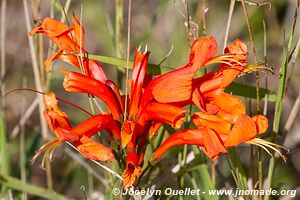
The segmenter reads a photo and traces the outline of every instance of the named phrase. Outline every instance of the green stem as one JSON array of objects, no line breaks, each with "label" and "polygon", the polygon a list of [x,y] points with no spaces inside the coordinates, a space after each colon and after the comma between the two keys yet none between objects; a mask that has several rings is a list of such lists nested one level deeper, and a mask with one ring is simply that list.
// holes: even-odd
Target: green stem
[{"label": "green stem", "polygon": [[51,190],[48,190],[42,187],[37,186],[32,184],[27,183],[23,183],[23,182],[17,179],[1,173],[0,176],[0,182],[7,187],[15,190],[22,191],[35,196],[42,197],[47,199],[66,200],[71,199],[66,197]]},{"label": "green stem", "polygon": [[[282,58],[280,74],[279,79],[279,84],[277,94],[277,98],[275,108],[273,127],[274,136],[273,141],[275,141],[277,137],[279,132],[279,128],[282,110],[284,94],[285,94],[285,88],[287,72],[287,69],[289,61],[289,56],[292,45],[295,29],[298,14],[299,8],[299,0],[297,0],[297,2],[295,10],[294,18],[290,34],[289,43],[288,41],[288,46],[283,48],[283,54]],[[275,163],[274,158],[273,156],[270,160],[269,165],[267,181],[266,188],[264,189],[268,190],[271,186]],[[269,196],[265,194],[264,199],[265,200],[269,200]]]},{"label": "green stem", "polygon": [[[247,178],[245,172],[245,171],[242,164],[238,154],[237,153],[234,148],[229,148],[227,156],[228,156],[230,168],[232,169],[233,175],[235,177],[235,181],[239,189],[246,190],[248,189],[247,182]],[[245,196],[245,199],[249,199],[249,196]]]},{"label": "green stem", "polygon": [[[0,165],[1,169],[0,167],[1,174],[8,176],[9,174],[9,157],[7,148],[6,131],[4,119],[3,115],[3,111],[1,105],[0,106],[0,161],[1,159]],[[1,189],[1,195],[2,193],[5,199],[9,199],[8,193],[8,189],[7,187],[3,185]]]}]

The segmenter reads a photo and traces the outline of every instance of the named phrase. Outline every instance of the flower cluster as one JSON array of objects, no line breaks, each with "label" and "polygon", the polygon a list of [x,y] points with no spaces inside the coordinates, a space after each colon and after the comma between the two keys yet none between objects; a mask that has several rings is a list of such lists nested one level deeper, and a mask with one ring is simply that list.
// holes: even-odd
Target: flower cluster
[{"label": "flower cluster", "polygon": [[[193,114],[191,118],[196,127],[192,129],[184,129],[174,133],[161,144],[152,156],[152,160],[159,160],[165,152],[173,146],[187,144],[199,145],[205,154],[212,159],[217,159],[220,154],[227,152],[227,148],[238,145],[244,142],[250,142],[256,136],[266,131],[268,124],[268,119],[260,114],[250,118],[246,113],[245,107],[240,99],[224,92],[225,88],[240,75],[246,71],[247,61],[247,48],[242,41],[236,40],[225,49],[224,54],[215,56],[218,49],[215,39],[211,37],[200,37],[192,43],[188,64],[156,77],[147,73],[147,69],[149,53],[136,50],[132,70],[132,76],[129,82],[130,93],[123,96],[115,83],[107,78],[101,65],[93,60],[78,56],[78,54],[88,54],[84,48],[84,31],[78,19],[73,15],[73,26],[69,26],[53,19],[47,17],[39,27],[33,29],[30,34],[43,33],[58,46],[58,51],[45,61],[46,70],[50,72],[50,62],[59,59],[81,69],[81,73],[73,71],[65,73],[63,85],[66,91],[89,94],[102,100],[107,108],[106,112],[91,116],[76,126],[72,127],[66,114],[57,107],[57,100],[53,92],[44,95],[44,101],[46,108],[44,114],[50,128],[56,137],[42,147],[36,156],[46,152],[52,152],[59,143],[67,141],[73,143],[81,154],[90,159],[98,161],[113,161],[117,152],[126,163],[122,173],[124,189],[135,185],[142,172],[145,151],[150,139],[156,136],[158,129],[165,123],[176,129],[181,128],[186,118],[187,110],[183,107],[193,104],[201,111]],[[100,143],[91,138],[100,130],[106,130],[110,135],[112,148]],[[213,63],[221,64],[216,73],[210,72],[200,77],[194,78],[200,68]]]}]

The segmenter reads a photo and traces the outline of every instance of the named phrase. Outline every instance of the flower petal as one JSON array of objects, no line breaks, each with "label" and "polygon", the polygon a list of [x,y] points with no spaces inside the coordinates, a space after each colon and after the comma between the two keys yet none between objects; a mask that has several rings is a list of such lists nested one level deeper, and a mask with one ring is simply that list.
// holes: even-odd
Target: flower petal
[{"label": "flower petal", "polygon": [[46,66],[49,66],[49,62],[55,58],[58,58],[73,65],[78,68],[83,67],[85,73],[98,80],[104,83],[107,79],[106,76],[102,68],[102,66],[93,60],[89,60],[88,58],[80,58],[75,54],[79,53],[88,54],[84,49],[84,31],[78,19],[77,19],[74,14],[73,18],[74,26],[72,27],[56,20],[51,18],[45,18],[41,25],[33,29],[30,33],[32,35],[38,33],[42,33],[46,34],[49,38],[51,40],[58,46],[59,50],[64,52],[58,57],[58,54],[52,56],[52,58],[50,57]]},{"label": "flower petal", "polygon": [[229,63],[232,65],[222,64],[221,65],[217,73],[218,73],[222,74],[222,78],[221,87],[224,88],[226,87],[236,79],[241,73],[247,64],[248,54],[247,46],[241,40],[237,39],[231,44],[227,47],[225,48],[224,53],[227,54],[233,54],[232,60],[233,59],[237,61],[242,64],[240,64],[232,62]]},{"label": "flower petal", "polygon": [[83,136],[80,140],[81,144],[78,146],[77,147],[78,151],[87,158],[98,161],[111,161],[114,159],[114,155],[110,149],[103,145],[85,136]]},{"label": "flower petal", "polygon": [[157,132],[162,125],[164,123],[160,122],[153,122],[150,126],[148,133],[149,133],[149,137],[150,139],[157,134]]},{"label": "flower petal", "polygon": [[47,73],[51,72],[51,67],[50,65],[52,61],[58,58],[62,55],[63,51],[61,50],[60,50],[56,52],[45,60],[45,64],[46,70]]},{"label": "flower petal", "polygon": [[175,128],[180,128],[182,125],[185,119],[185,115],[187,111],[185,109],[169,104],[160,103],[156,102],[153,102],[144,107],[144,108],[139,115],[138,119],[138,123],[142,126],[145,126],[146,122],[152,120],[167,123],[171,125]]},{"label": "flower petal", "polygon": [[204,126],[205,127],[212,129],[218,133],[219,134],[223,134],[227,135],[230,133],[231,129],[231,124],[219,116],[217,115],[213,115],[207,114],[203,112],[197,112],[192,116],[192,120],[194,124],[198,127]]},{"label": "flower petal", "polygon": [[73,17],[74,31],[73,29],[75,39],[75,43],[83,48],[84,46],[84,29],[78,18],[76,17],[75,13],[73,13]]},{"label": "flower petal", "polygon": [[63,85],[66,90],[72,92],[79,92],[91,94],[96,96],[102,100],[107,106],[111,112],[115,120],[120,120],[121,118],[121,109],[116,96],[109,86],[107,86],[101,82],[97,80],[87,76],[74,72],[69,72],[65,77]]},{"label": "flower petal", "polygon": [[248,115],[244,114],[238,117],[236,122],[233,127],[230,134],[229,134],[227,139],[225,140],[224,145],[227,147],[236,146],[242,143],[252,139],[254,137],[258,134],[256,125],[255,123]]},{"label": "flower petal", "polygon": [[124,112],[124,102],[119,90],[118,86],[112,81],[110,80],[108,80],[104,83],[111,88],[115,94],[118,100],[119,104],[121,107],[122,112]]},{"label": "flower petal", "polygon": [[262,134],[262,133],[266,132],[266,131],[268,128],[268,118],[264,117],[266,116],[260,115],[255,115],[257,116],[253,116],[252,119],[255,122],[257,129],[258,134]]},{"label": "flower petal", "polygon": [[75,134],[72,134],[70,131],[72,127],[66,114],[59,109],[57,105],[57,101],[54,92],[49,92],[51,93],[45,94],[43,95],[44,103],[46,108],[44,112],[44,115],[47,122],[50,128],[53,132],[60,142],[65,140],[72,141],[78,140],[79,137]]},{"label": "flower petal", "polygon": [[112,134],[114,139],[119,140],[120,138],[120,130],[118,126],[118,123],[114,120],[113,120],[111,116],[107,114],[100,114],[86,120],[82,122],[71,130],[72,133],[75,134],[79,135],[81,138],[84,134],[84,136],[90,137],[95,134],[99,131],[101,130],[105,130]]},{"label": "flower petal", "polygon": [[244,114],[246,113],[246,109],[244,104],[243,103],[239,98],[222,92],[221,94],[213,96],[211,102],[211,103],[216,105],[220,107],[221,113],[222,111],[224,115],[226,113],[230,115],[230,121],[231,123],[235,122],[235,121],[239,115]]},{"label": "flower petal", "polygon": [[123,185],[124,189],[125,189],[132,186],[136,184],[137,181],[139,176],[140,176],[142,172],[142,169],[139,165],[138,167],[139,158],[137,154],[133,152],[126,157],[126,168],[123,173],[122,175],[123,179]]},{"label": "flower petal", "polygon": [[142,89],[147,67],[148,62],[149,52],[145,53],[141,53],[136,49],[135,59],[134,59],[132,75],[131,87],[130,98],[129,115],[129,119],[133,119],[136,115],[138,111],[139,106],[139,102],[142,94]]},{"label": "flower petal", "polygon": [[203,146],[203,134],[205,134],[207,133],[207,129],[205,128],[201,128],[197,129],[186,129],[175,133],[168,137],[158,148],[153,154],[151,159],[160,160],[164,153],[172,147],[186,144]]},{"label": "flower petal", "polygon": [[195,71],[197,71],[209,60],[215,55],[218,49],[217,43],[213,37],[209,36],[210,37],[203,37],[199,38],[193,42],[191,49],[191,51],[189,61],[190,64]]},{"label": "flower petal", "polygon": [[123,124],[121,130],[121,136],[122,146],[124,149],[133,138],[134,140],[135,134],[134,136],[135,132],[135,124],[136,126],[135,122],[127,120],[128,121],[123,122]]},{"label": "flower petal", "polygon": [[228,152],[227,151],[222,143],[222,141],[218,134],[214,131],[212,129],[206,128],[207,130],[207,132],[203,134],[203,145],[202,150],[210,159],[215,160],[217,159],[220,154],[224,153]]}]

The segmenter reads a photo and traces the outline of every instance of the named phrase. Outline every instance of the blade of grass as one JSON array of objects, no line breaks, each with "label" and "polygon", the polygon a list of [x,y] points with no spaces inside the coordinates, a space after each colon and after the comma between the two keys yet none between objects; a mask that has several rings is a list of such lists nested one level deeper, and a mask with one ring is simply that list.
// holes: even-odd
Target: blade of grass
[{"label": "blade of grass", "polygon": [[10,176],[4,175],[5,174],[0,174],[0,182],[4,185],[15,190],[22,191],[35,196],[42,197],[47,199],[66,200],[71,199],[69,198],[68,198],[63,195],[57,193],[51,190],[48,190],[42,187],[27,183],[23,183],[23,182],[17,179]]},{"label": "blade of grass", "polygon": [[[122,68],[126,68],[127,66],[127,60],[125,59],[99,55],[87,54],[89,55],[81,55],[84,57],[101,62],[107,64]],[[169,67],[165,66],[161,66],[153,64],[149,64],[148,66],[147,73],[151,73],[156,75],[165,73],[174,69],[174,68]],[[128,66],[129,69],[131,69],[132,64],[133,66],[133,61],[129,61]]]},{"label": "blade of grass", "polygon": [[285,92],[285,88],[288,63],[289,63],[289,56],[292,45],[295,29],[297,18],[299,7],[299,0],[297,0],[297,4],[295,10],[295,14],[291,31],[287,48],[288,49],[284,48],[283,50],[283,54],[282,59],[280,72],[278,89],[277,94],[275,109],[275,117],[273,125],[273,130],[275,134],[275,138],[277,137],[279,130],[279,128],[282,110],[283,100]]},{"label": "blade of grass", "polygon": [[[28,41],[29,45],[31,58],[34,75],[34,78],[36,90],[41,91],[43,91],[41,84],[39,69],[38,64],[36,52],[35,53],[33,38],[28,35],[30,34],[27,34]],[[43,116],[44,106],[43,102],[41,101],[42,96],[39,96],[40,100],[39,108],[40,116],[41,130],[44,141],[45,140],[48,138],[48,130],[47,125]],[[24,13],[25,13],[26,28],[27,32],[30,32],[31,31],[31,27],[29,13],[27,2],[26,0],[23,0]]]},{"label": "blade of grass", "polygon": [[[295,102],[291,110],[290,115],[289,115],[285,125],[284,128],[281,144],[284,144],[286,137],[291,128],[294,121],[297,115],[299,109],[300,101],[300,89],[298,92],[298,97],[297,97]],[[292,64],[291,71],[291,76],[292,76],[296,62],[297,57],[298,58],[300,48],[300,35],[291,60]],[[287,88],[289,83],[289,79],[291,79],[291,77],[289,77],[286,84],[286,90]]]},{"label": "blade of grass", "polygon": [[[25,141],[25,124],[24,124],[20,126],[20,149],[19,153],[20,157],[20,163],[19,161],[20,169],[21,181],[25,183],[27,182],[26,165],[26,158]],[[27,80],[26,76],[24,77],[23,78],[23,88],[26,88],[27,86]],[[24,101],[22,101],[21,104],[21,112],[23,116],[24,110]],[[26,200],[27,198],[27,193],[22,192],[22,200]]]},{"label": "blade of grass", "polygon": [[[5,86],[4,79],[6,72],[6,14],[7,2],[6,0],[2,0],[1,5],[1,9],[0,28],[0,41],[1,45],[0,50],[1,48],[0,63],[1,68],[0,71],[0,79],[1,91],[1,95],[2,97],[5,93]],[[2,100],[2,105],[5,105],[5,100]]]},{"label": "blade of grass", "polygon": [[131,20],[132,2],[133,1],[129,0],[128,5],[127,28],[127,41],[126,58],[126,77],[125,82],[126,80],[125,87],[125,98],[124,115],[124,121],[126,121],[127,117],[127,112],[128,106],[127,101],[128,103],[129,87],[129,83],[128,85],[129,77],[129,70],[130,48],[131,30]]},{"label": "blade of grass", "polygon": [[227,44],[229,32],[230,27],[233,13],[234,9],[235,3],[236,0],[231,0],[230,2],[230,6],[229,11],[227,23],[225,34],[223,46],[223,50],[227,45]]},{"label": "blade of grass", "polygon": [[[1,169],[1,173],[7,176],[9,175],[9,157],[7,149],[6,131],[4,119],[2,107],[0,104],[0,156],[1,160],[0,165]],[[5,186],[4,185],[1,189],[1,193],[5,199],[9,199],[8,192],[8,188]]]},{"label": "blade of grass", "polygon": [[[299,9],[299,5],[300,1],[298,0],[297,1],[293,22],[287,47],[284,46],[283,51],[279,80],[276,103],[275,107],[275,111],[273,124],[273,128],[274,136],[273,141],[275,141],[277,137],[279,132],[279,128],[282,110],[284,94],[285,94],[285,89],[287,70],[288,65],[289,61],[289,56],[293,41],[295,30],[297,19]],[[272,157],[269,163],[268,174],[267,180],[265,189],[268,190],[267,189],[271,188],[271,184],[274,170],[275,162],[274,158]],[[265,200],[269,200],[269,196],[265,194],[264,199]]]},{"label": "blade of grass", "polygon": [[219,199],[218,196],[213,195],[209,195],[208,191],[211,191],[215,189],[215,186],[211,178],[211,176],[209,172],[207,164],[205,161],[205,159],[203,159],[202,158],[201,153],[201,152],[197,146],[192,146],[196,159],[197,157],[202,160],[201,162],[193,172],[195,175],[196,180],[197,178],[197,184],[198,182],[201,188],[201,191],[205,192],[203,195],[204,199],[207,200],[215,200]]},{"label": "blade of grass", "polygon": [[[253,55],[255,63],[256,64],[258,63],[254,41],[252,33],[251,26],[249,19],[248,12],[245,4],[245,0],[243,0],[241,1],[244,13],[246,20],[246,22],[250,39],[251,43],[251,47],[253,52]],[[257,72],[255,73],[256,81],[256,110],[258,114],[260,111],[260,103],[259,84],[259,72]]]},{"label": "blade of grass", "polygon": [[[234,148],[230,148],[228,151],[227,157],[228,159],[229,165],[232,170],[233,175],[235,179],[235,181],[239,189],[246,190],[248,189],[247,181],[247,177],[239,156]],[[250,199],[250,196],[245,196],[244,195],[245,199]]]},{"label": "blade of grass", "polygon": [[115,21],[116,19],[115,26],[115,43],[116,55],[119,59],[120,58],[124,56],[124,45],[125,47],[123,40],[122,33],[124,28],[123,23],[124,25],[123,18],[123,0],[115,0]]},{"label": "blade of grass", "polygon": [[[0,75],[1,95],[2,97],[5,93],[5,86],[4,79],[6,72],[6,16],[7,2],[6,0],[2,0],[1,4],[1,8],[0,29],[0,40],[1,46],[0,65],[1,69],[0,70]],[[5,105],[5,99],[0,99],[2,100],[0,104],[0,161],[1,159],[0,166],[0,172],[6,175],[9,175],[9,157],[7,149],[7,145],[6,138],[7,140],[6,131],[3,109]],[[1,189],[1,193],[4,198],[5,199],[9,199],[9,192],[7,187],[2,185]]]}]

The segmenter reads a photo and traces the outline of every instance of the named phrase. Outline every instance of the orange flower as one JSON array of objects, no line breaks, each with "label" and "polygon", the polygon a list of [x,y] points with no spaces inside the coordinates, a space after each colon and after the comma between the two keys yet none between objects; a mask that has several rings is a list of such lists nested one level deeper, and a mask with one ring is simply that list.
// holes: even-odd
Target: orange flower
[{"label": "orange flower", "polygon": [[198,70],[203,66],[213,57],[217,50],[217,46],[216,42],[213,37],[201,37],[192,44],[190,56],[189,63],[182,67],[157,77],[153,79],[145,90],[144,96],[142,97],[141,104],[143,106],[145,105],[154,98],[157,101],[163,103],[173,103],[184,102],[190,100],[192,96],[193,86],[192,82],[195,75]]},{"label": "orange flower", "polygon": [[66,114],[59,109],[57,105],[57,101],[54,93],[52,91],[51,93],[45,94],[43,100],[44,98],[44,103],[46,108],[44,112],[44,115],[47,122],[50,128],[53,132],[58,140],[59,141],[71,140],[70,141],[78,140],[78,136],[70,133],[71,127],[71,125]]},{"label": "orange flower", "polygon": [[[122,123],[121,132],[122,147],[127,148],[128,152],[132,152],[137,149],[136,142],[137,138],[141,136],[143,137],[148,134],[150,128],[147,124],[150,122],[158,123],[159,122],[169,124],[175,128],[179,128],[183,123],[185,116],[186,110],[177,106],[165,103],[161,103],[153,101],[150,101],[142,106],[140,101],[146,94],[142,91],[147,90],[151,82],[146,87],[144,83],[147,68],[149,52],[142,53],[137,50],[134,61],[131,85],[131,91],[129,97],[129,104],[128,114],[124,112],[125,111],[124,107],[125,103],[119,94],[120,94],[116,87],[112,88],[112,87],[93,78],[85,75],[74,72],[67,72],[64,81],[64,86],[67,91],[74,92],[87,93],[96,96],[104,102],[107,106],[109,113],[111,113],[114,119]],[[122,117],[128,115],[128,119],[126,121],[122,122]],[[111,81],[109,81],[110,85],[116,85]]]},{"label": "orange flower", "polygon": [[193,101],[202,111],[210,113],[217,113],[221,106],[223,110],[233,112],[240,112],[245,113],[245,108],[238,98],[233,97],[224,93],[224,89],[238,77],[244,70],[247,64],[247,58],[248,52],[245,44],[238,39],[224,49],[224,56],[231,56],[230,60],[223,63],[215,74],[213,72],[209,73],[203,77],[198,78],[193,80],[193,84],[195,89],[194,92]]},{"label": "orange flower", "polygon": [[[40,152],[52,151],[58,143],[66,141],[73,142],[81,154],[90,159],[101,161],[111,161],[115,158],[111,149],[91,139],[94,134],[101,130],[105,130],[112,135],[112,139],[116,141],[119,149],[123,148],[126,156],[126,168],[122,173],[124,189],[136,184],[138,179],[142,172],[143,159],[148,139],[154,136],[161,125],[166,123],[177,129],[181,127],[185,119],[186,110],[182,106],[194,103],[202,112],[197,112],[191,117],[197,128],[182,130],[170,136],[153,154],[153,158],[158,159],[171,147],[184,144],[192,144],[201,146],[203,150],[211,159],[215,159],[222,153],[226,153],[228,148],[244,142],[258,142],[251,139],[265,131],[268,125],[267,119],[259,114],[251,118],[246,115],[245,107],[241,101],[237,98],[225,93],[224,89],[243,72],[247,62],[247,48],[239,39],[226,48],[224,54],[214,57],[218,47],[213,37],[203,37],[196,40],[192,45],[188,64],[162,75],[152,78],[152,75],[146,74],[149,56],[149,52],[141,52],[137,49],[132,68],[132,76],[130,82],[130,92],[128,96],[128,102],[125,102],[116,84],[112,81],[107,79],[100,64],[87,58],[81,58],[76,54],[81,53],[86,54],[84,47],[84,31],[78,19],[73,15],[73,26],[69,26],[50,18],[46,18],[40,26],[32,30],[31,34],[44,33],[53,41],[58,48],[57,52],[46,60],[46,70],[50,71],[50,62],[58,58],[75,66],[82,69],[82,74],[75,72],[66,72],[63,85],[66,90],[70,92],[86,93],[99,98],[107,107],[108,112],[93,116],[72,128],[66,114],[57,107],[57,102],[53,93],[44,97],[46,106],[45,116],[50,127],[56,137],[53,141],[41,148]],[[222,63],[217,73],[211,72],[199,78],[194,77],[198,70],[202,67],[214,63]]]},{"label": "orange flower", "polygon": [[[55,94],[52,92],[44,95],[44,103],[46,107],[44,114],[47,122],[51,130],[52,130],[56,137],[41,147],[37,154],[36,154],[32,160],[35,161],[39,155],[47,153],[51,155],[59,143],[66,141],[74,142],[80,152],[85,156],[91,159],[102,161],[112,160],[114,157],[111,150],[103,145],[96,142],[88,138],[101,130],[105,130],[110,133],[111,133],[114,139],[119,140],[120,138],[120,130],[116,121],[113,120],[110,115],[97,115],[86,120],[81,123],[72,129],[67,115],[58,108],[56,99]],[[44,158],[42,164],[42,166],[44,162]]]},{"label": "orange flower", "polygon": [[212,159],[216,159],[221,153],[225,153],[228,147],[236,146],[242,143],[246,142],[250,140],[256,136],[266,131],[268,127],[268,119],[261,115],[254,116],[254,118],[250,118],[247,114],[242,114],[238,115],[234,123],[231,123],[218,115],[212,115],[201,112],[202,113],[195,113],[192,118],[195,125],[199,128],[205,127],[207,130],[207,134],[203,134],[203,146],[202,150]]},{"label": "orange flower", "polygon": [[134,185],[135,185],[138,179],[142,172],[142,168],[139,165],[139,156],[135,153],[133,152],[129,154],[128,155],[126,158],[126,168],[123,173],[122,175],[123,179],[123,186],[125,189]]},{"label": "orange flower", "polygon": [[235,78],[242,73],[247,63],[247,49],[244,43],[239,40],[236,40],[225,49],[225,55],[229,54],[233,56],[231,62],[227,62],[222,64],[216,74],[210,73],[202,77],[193,80],[193,84],[194,88],[192,100],[203,112],[197,112],[192,116],[192,120],[197,127],[197,129],[189,129],[178,132],[170,136],[156,151],[153,155],[153,158],[160,159],[164,152],[173,146],[187,144],[192,144],[201,146],[204,153],[213,160],[218,158],[219,155],[227,152],[227,148],[238,145],[242,143],[251,141],[256,136],[266,131],[268,127],[268,119],[262,115],[258,115],[251,118],[246,114],[246,110],[244,105],[239,98],[229,95],[224,92],[225,87],[229,85]]},{"label": "orange flower", "polygon": [[40,26],[33,29],[30,33],[32,35],[38,33],[44,33],[49,39],[53,41],[58,48],[58,51],[48,58],[45,62],[46,67],[46,71],[49,72],[51,68],[50,67],[50,63],[54,60],[58,58],[79,68],[84,67],[84,73],[89,75],[102,82],[105,82],[107,79],[101,65],[93,60],[90,60],[86,58],[81,58],[75,54],[81,53],[85,54],[87,53],[84,49],[84,31],[82,26],[74,14],[73,19],[74,26],[69,26],[63,23],[51,18],[45,18]]},{"label": "orange flower", "polygon": [[197,127],[197,129],[186,129],[175,133],[169,137],[159,147],[154,153],[152,157],[158,161],[164,153],[169,149],[174,146],[186,144],[197,145],[201,146],[204,153],[213,160],[217,159],[220,154],[227,152],[227,148],[238,145],[242,143],[250,141],[256,136],[266,131],[268,127],[268,119],[262,115],[258,115],[251,118],[244,114],[238,116],[235,123],[231,123],[227,121],[220,116],[216,115],[207,114],[203,112],[198,112],[200,113],[195,113],[192,117],[193,122]]}]

